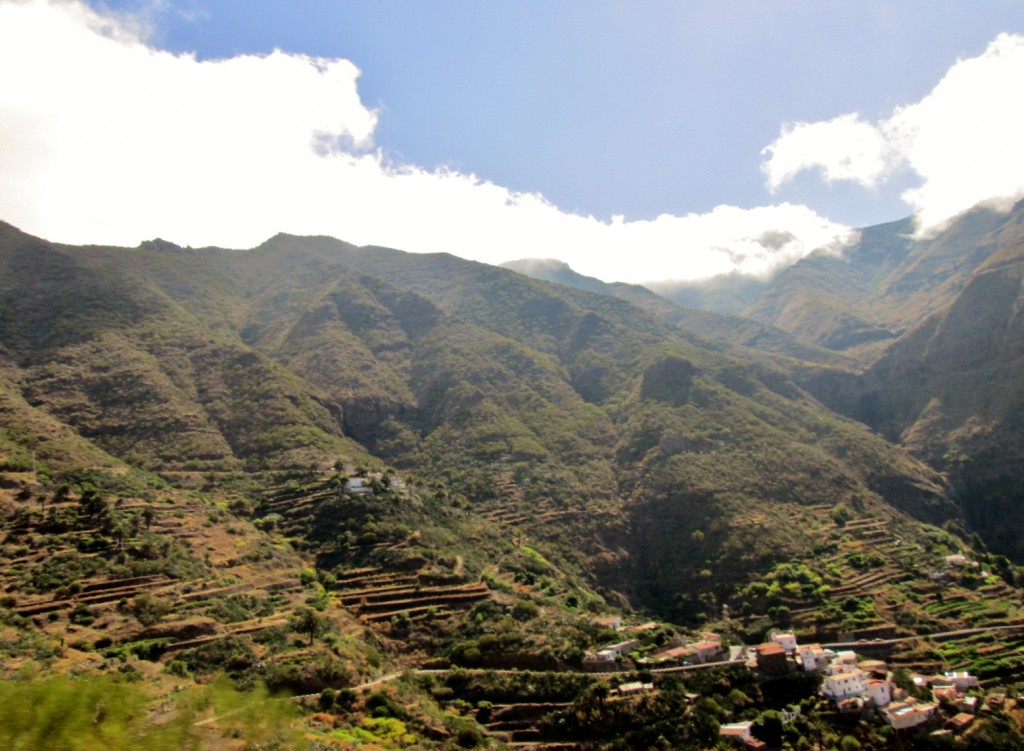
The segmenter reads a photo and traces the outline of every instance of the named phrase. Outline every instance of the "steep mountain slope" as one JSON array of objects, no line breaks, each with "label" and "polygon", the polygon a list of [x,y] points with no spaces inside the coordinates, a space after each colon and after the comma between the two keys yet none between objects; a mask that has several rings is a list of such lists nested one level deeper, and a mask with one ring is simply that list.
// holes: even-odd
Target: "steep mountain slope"
[{"label": "steep mountain slope", "polygon": [[1019,470],[1024,464],[1024,246],[1024,219],[1015,217],[1016,237],[1002,245],[972,276],[953,301],[895,342],[880,360],[865,373],[861,401],[861,417],[949,475],[961,496],[969,520],[993,548],[1018,558],[1024,555],[1024,541],[1014,526],[1004,523],[1018,512],[1024,502],[1024,481]]},{"label": "steep mountain slope", "polygon": [[[605,571],[621,586],[640,577],[628,575],[630,562],[650,557],[654,550],[670,551],[671,565],[643,563],[652,601],[667,602],[678,583],[705,569],[709,556],[729,562],[728,546],[713,545],[700,552],[664,538],[639,540],[630,530],[640,517],[649,518],[660,536],[669,528],[685,539],[710,518],[728,519],[744,507],[791,503],[796,506],[777,507],[762,532],[763,548],[751,551],[750,564],[807,545],[807,539],[789,529],[784,518],[803,502],[841,500],[877,511],[878,491],[913,514],[937,521],[957,512],[943,500],[940,480],[904,458],[893,464],[889,446],[852,425],[835,421],[786,380],[782,372],[766,363],[752,365],[686,340],[676,330],[621,301],[581,291],[550,287],[499,270],[449,257],[407,256],[390,250],[340,248],[336,253],[362,270],[429,297],[435,304],[544,355],[577,396],[603,411],[600,434],[614,440],[616,449],[609,468],[606,443],[597,441],[600,472],[579,471],[556,460],[562,454],[515,456],[509,447],[489,456],[478,447],[494,445],[495,431],[483,431],[458,452],[472,452],[473,464],[450,465],[456,454],[432,454],[429,467],[460,483],[473,476],[487,477],[510,465],[526,501],[550,502],[552,494],[566,498],[590,495],[605,510],[619,508],[616,496],[625,499],[626,518],[613,516],[601,523],[611,532],[613,554]],[[529,437],[546,448],[557,434],[579,430],[547,410],[548,436],[536,430]],[[651,507],[652,487],[636,481],[664,463],[663,507]],[[293,250],[306,244],[325,256],[332,253],[330,240],[278,237],[270,242]],[[469,411],[459,416],[457,434],[473,437],[482,429]],[[512,423],[501,423],[502,404],[487,419],[505,434]],[[720,540],[737,539],[742,531],[723,527]],[[690,490],[700,499],[696,506],[682,501]],[[819,444],[803,460],[802,443]],[[581,527],[592,521],[593,513],[576,518]],[[583,536],[583,546],[603,557]],[[563,534],[555,528],[534,534]]]},{"label": "steep mountain slope", "polygon": [[162,472],[235,471],[268,463],[278,466],[307,466],[312,459],[332,450],[347,456],[361,449],[344,439],[329,409],[307,386],[269,359],[246,347],[230,329],[236,301],[233,281],[216,275],[216,267],[196,267],[196,255],[143,248],[129,252],[101,248],[69,249],[46,244],[4,226],[0,266],[0,338],[18,368],[15,376],[27,401],[73,426],[80,434],[135,466]]},{"label": "steep mountain slope", "polygon": [[[935,236],[922,240],[899,239],[899,224],[866,230],[859,245],[841,258],[810,258],[782,274],[754,312],[774,311],[775,321],[828,344],[843,331],[839,318],[881,325],[887,338],[848,348],[868,365],[861,373],[824,364],[794,363],[789,372],[794,379],[832,409],[865,423],[926,461],[950,480],[971,524],[994,549],[1019,559],[1024,552],[1024,539],[1015,528],[1002,522],[1019,507],[1024,497],[1018,470],[1024,436],[1019,428],[1024,389],[1020,376],[1021,249],[1024,245],[1024,204],[1018,204],[1010,213],[980,207],[970,211]],[[839,317],[829,317],[817,303],[829,305]],[[773,302],[788,297],[788,313]]]},{"label": "steep mountain slope", "polygon": [[747,317],[782,329],[804,340],[830,349],[848,352],[867,364],[878,357],[893,340],[941,307],[967,282],[973,272],[1001,245],[1000,234],[1024,208],[1019,206],[1010,214],[980,206],[958,217],[950,226],[930,237],[915,240],[913,220],[907,219],[862,230],[858,241],[837,255],[818,251],[779,273],[760,296],[743,314]]},{"label": "steep mountain slope", "polygon": [[[699,344],[714,343],[730,348],[743,347],[784,357],[839,366],[849,366],[848,360],[835,352],[808,344],[780,329],[723,311],[710,304],[705,307],[703,298],[688,305],[679,295],[668,297],[653,292],[645,286],[617,283],[608,283],[576,273],[567,264],[549,259],[525,259],[507,263],[502,265],[530,277],[625,300],[677,326],[688,335],[697,335]],[[716,294],[717,286],[711,283],[707,288],[702,287],[709,303]]]},{"label": "steep mountain slope", "polygon": [[[672,608],[680,589],[728,591],[758,569],[813,546],[813,534],[789,522],[806,505],[839,503],[904,524],[912,517],[937,522],[959,517],[938,476],[857,425],[828,413],[768,360],[746,359],[691,335],[621,299],[534,281],[518,274],[444,255],[412,255],[381,248],[359,248],[327,238],[277,236],[253,251],[185,250],[158,240],[135,249],[60,247],[3,229],[0,336],[16,366],[13,377],[27,401],[121,459],[180,483],[244,482],[270,470],[382,460],[420,477],[441,481],[488,513],[527,514],[523,529],[555,563],[651,607]],[[750,530],[735,520],[758,508],[758,545],[748,545]]]}]

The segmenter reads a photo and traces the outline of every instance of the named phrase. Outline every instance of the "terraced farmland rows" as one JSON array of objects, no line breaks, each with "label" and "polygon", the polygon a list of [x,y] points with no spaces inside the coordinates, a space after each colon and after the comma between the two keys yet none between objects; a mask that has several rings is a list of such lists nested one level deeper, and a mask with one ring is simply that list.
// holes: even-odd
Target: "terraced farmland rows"
[{"label": "terraced farmland rows", "polygon": [[444,617],[465,609],[490,596],[489,588],[479,583],[462,583],[450,585],[430,584],[425,571],[405,572],[386,572],[375,567],[340,572],[333,593],[353,615],[371,624],[389,621],[395,616],[418,617]]},{"label": "terraced farmland rows", "polygon": [[[0,531],[0,542],[11,558],[0,579],[0,585],[9,592],[4,605],[20,616],[31,618],[42,631],[87,649],[114,649],[146,640],[160,642],[160,651],[171,654],[233,635],[245,634],[287,624],[303,586],[297,576],[299,560],[283,553],[270,560],[244,555],[260,536],[236,527],[231,533],[211,521],[223,513],[218,507],[190,500],[151,502],[130,498],[98,503],[91,511],[83,499],[71,497],[58,501],[42,495],[17,502]],[[243,619],[230,623],[232,616],[222,609],[226,601],[243,602],[259,602],[262,615]],[[25,582],[42,570],[46,573],[36,586],[43,594],[25,594]],[[54,564],[61,552],[76,566],[66,572]],[[168,568],[164,559],[171,549],[179,562]],[[124,575],[134,567],[157,572]],[[186,562],[188,557],[197,562],[206,559],[205,567]],[[150,614],[140,616],[141,608],[151,608]]]},{"label": "terraced farmland rows", "polygon": [[514,748],[550,751],[577,751],[581,746],[577,743],[560,739],[546,738],[543,732],[543,720],[549,713],[570,706],[566,703],[546,703],[524,702],[520,703],[497,704],[491,709],[490,716],[484,727],[489,734]]}]

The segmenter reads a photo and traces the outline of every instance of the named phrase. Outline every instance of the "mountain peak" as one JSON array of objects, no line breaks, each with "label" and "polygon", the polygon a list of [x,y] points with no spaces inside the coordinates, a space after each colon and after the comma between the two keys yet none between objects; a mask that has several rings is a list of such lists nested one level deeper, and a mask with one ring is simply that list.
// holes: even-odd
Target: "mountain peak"
[{"label": "mountain peak", "polygon": [[164,252],[168,251],[181,252],[185,250],[183,247],[170,241],[165,240],[161,238],[154,238],[154,239],[143,241],[139,244],[138,249],[143,250],[151,250]]}]

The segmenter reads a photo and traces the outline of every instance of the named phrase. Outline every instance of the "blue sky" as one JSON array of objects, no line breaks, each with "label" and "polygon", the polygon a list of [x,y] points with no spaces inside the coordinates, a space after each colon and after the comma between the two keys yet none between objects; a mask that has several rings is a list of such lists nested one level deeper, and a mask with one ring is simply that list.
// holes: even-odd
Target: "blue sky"
[{"label": "blue sky", "polygon": [[[861,2],[732,0],[724,2],[425,2],[306,0],[298,4],[278,0],[219,0],[199,3],[169,3],[152,12],[157,44],[208,58],[279,50],[352,60],[363,72],[358,85],[365,103],[382,111],[376,140],[400,160],[424,166],[450,165],[518,191],[538,191],[563,209],[609,218],[614,214],[651,219],[663,213],[705,212],[724,202],[750,207],[769,200],[758,153],[776,138],[783,122],[824,120],[853,110],[873,119],[925,96],[957,58],[978,56],[999,32],[1024,32],[1024,4],[1018,2]],[[774,199],[809,203],[838,221],[861,226],[903,217],[910,209],[898,199],[906,179],[869,191],[824,187],[810,175],[778,192]],[[138,2],[108,4],[112,8],[138,8]]]},{"label": "blue sky", "polygon": [[[303,203],[322,210],[252,222],[251,236],[237,229],[245,212],[230,213],[219,228],[208,218],[188,224],[181,191],[165,196],[166,215],[142,212],[153,226],[119,224],[113,214],[74,221],[33,203],[30,190],[6,199],[0,189],[0,217],[59,240],[133,243],[157,234],[188,244],[244,244],[275,230],[327,234],[415,250],[447,250],[493,263],[520,256],[559,255],[583,271],[609,279],[684,278],[737,269],[759,274],[791,261],[849,229],[931,210],[935,219],[967,207],[963,203],[1011,192],[1024,183],[1001,175],[979,182],[972,193],[952,199],[941,190],[957,176],[934,162],[936,150],[906,146],[915,134],[960,107],[949,92],[923,120],[928,99],[958,62],[978,59],[1013,71],[989,100],[1007,99],[1023,90],[1017,48],[1024,50],[1024,7],[1018,0],[968,2],[340,2],[336,0],[159,0],[154,2],[91,2],[92,17],[77,4],[0,3],[38,35],[58,26],[58,12],[95,33],[98,19],[115,24],[120,44],[148,50],[150,89],[168,101],[188,82],[215,80],[223,72],[213,62],[264,60],[250,74],[258,80],[280,79],[285,90],[310,85],[309,96],[349,102],[333,112],[283,95],[279,108],[294,119],[276,130],[300,129],[305,116],[310,131],[332,137],[329,155],[307,165],[315,179],[285,160],[267,160],[272,183],[317,183],[317,193]],[[39,144],[40,137],[14,132],[6,161],[0,152],[0,171],[6,163],[28,176],[21,183],[51,184],[56,175],[81,174],[80,157],[33,162],[33,154],[71,152],[71,139],[49,127],[55,142]],[[174,110],[196,106],[197,112],[157,139],[165,154],[194,150],[209,134],[213,144],[230,143],[229,134],[203,130],[201,113],[219,108],[217,94],[202,102],[186,98]],[[127,109],[153,106],[142,89],[134,96],[117,73],[99,68],[86,85],[112,92],[108,107],[94,117],[123,121],[115,93],[127,91],[119,105]],[[276,49],[290,55],[349,61],[356,69],[334,69],[335,79],[308,81],[308,76],[269,56]],[[128,149],[103,143],[108,168],[132,179],[140,158]],[[100,49],[79,35],[62,46],[69,59],[46,65],[67,71]],[[382,208],[379,229],[364,218],[374,211],[365,205],[353,212],[363,218],[340,219],[353,196],[374,195]],[[9,111],[12,123],[59,117],[59,107],[38,108],[38,101]],[[273,102],[244,104],[214,119],[279,116]],[[457,204],[465,196],[466,223],[487,214],[494,234],[485,225],[463,236],[450,229],[461,217]],[[474,202],[516,204],[516,217],[492,216]],[[976,158],[949,133],[935,135],[969,164]],[[371,189],[340,177],[343,158],[349,174],[375,172]],[[248,146],[251,160],[274,148],[270,132]],[[776,245],[758,238],[791,231],[795,241],[778,253]],[[1019,110],[990,112],[990,119],[1017,121]],[[974,75],[986,81],[1000,78],[979,62]],[[235,90],[248,91],[247,75],[236,70]],[[1016,173],[1019,162],[995,160],[996,167]],[[18,102],[24,92],[2,90],[5,102]],[[334,159],[335,178],[326,177],[321,161]],[[652,247],[640,268],[635,247]],[[202,145],[207,161],[224,146]],[[234,136],[241,142],[250,137],[242,127]]]}]

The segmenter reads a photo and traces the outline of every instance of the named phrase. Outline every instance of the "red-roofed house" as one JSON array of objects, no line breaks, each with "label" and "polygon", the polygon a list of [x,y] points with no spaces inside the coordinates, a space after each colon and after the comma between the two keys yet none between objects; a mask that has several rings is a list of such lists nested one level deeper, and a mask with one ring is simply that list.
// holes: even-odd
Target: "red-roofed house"
[{"label": "red-roofed house", "polygon": [[757,646],[755,649],[757,666],[764,674],[772,676],[778,676],[785,675],[789,668],[786,653],[782,646],[775,642],[769,642]]},{"label": "red-roofed house", "polygon": [[698,661],[702,663],[711,662],[721,657],[723,650],[721,643],[717,641],[713,641],[705,640],[688,645],[688,649],[693,653]]}]

